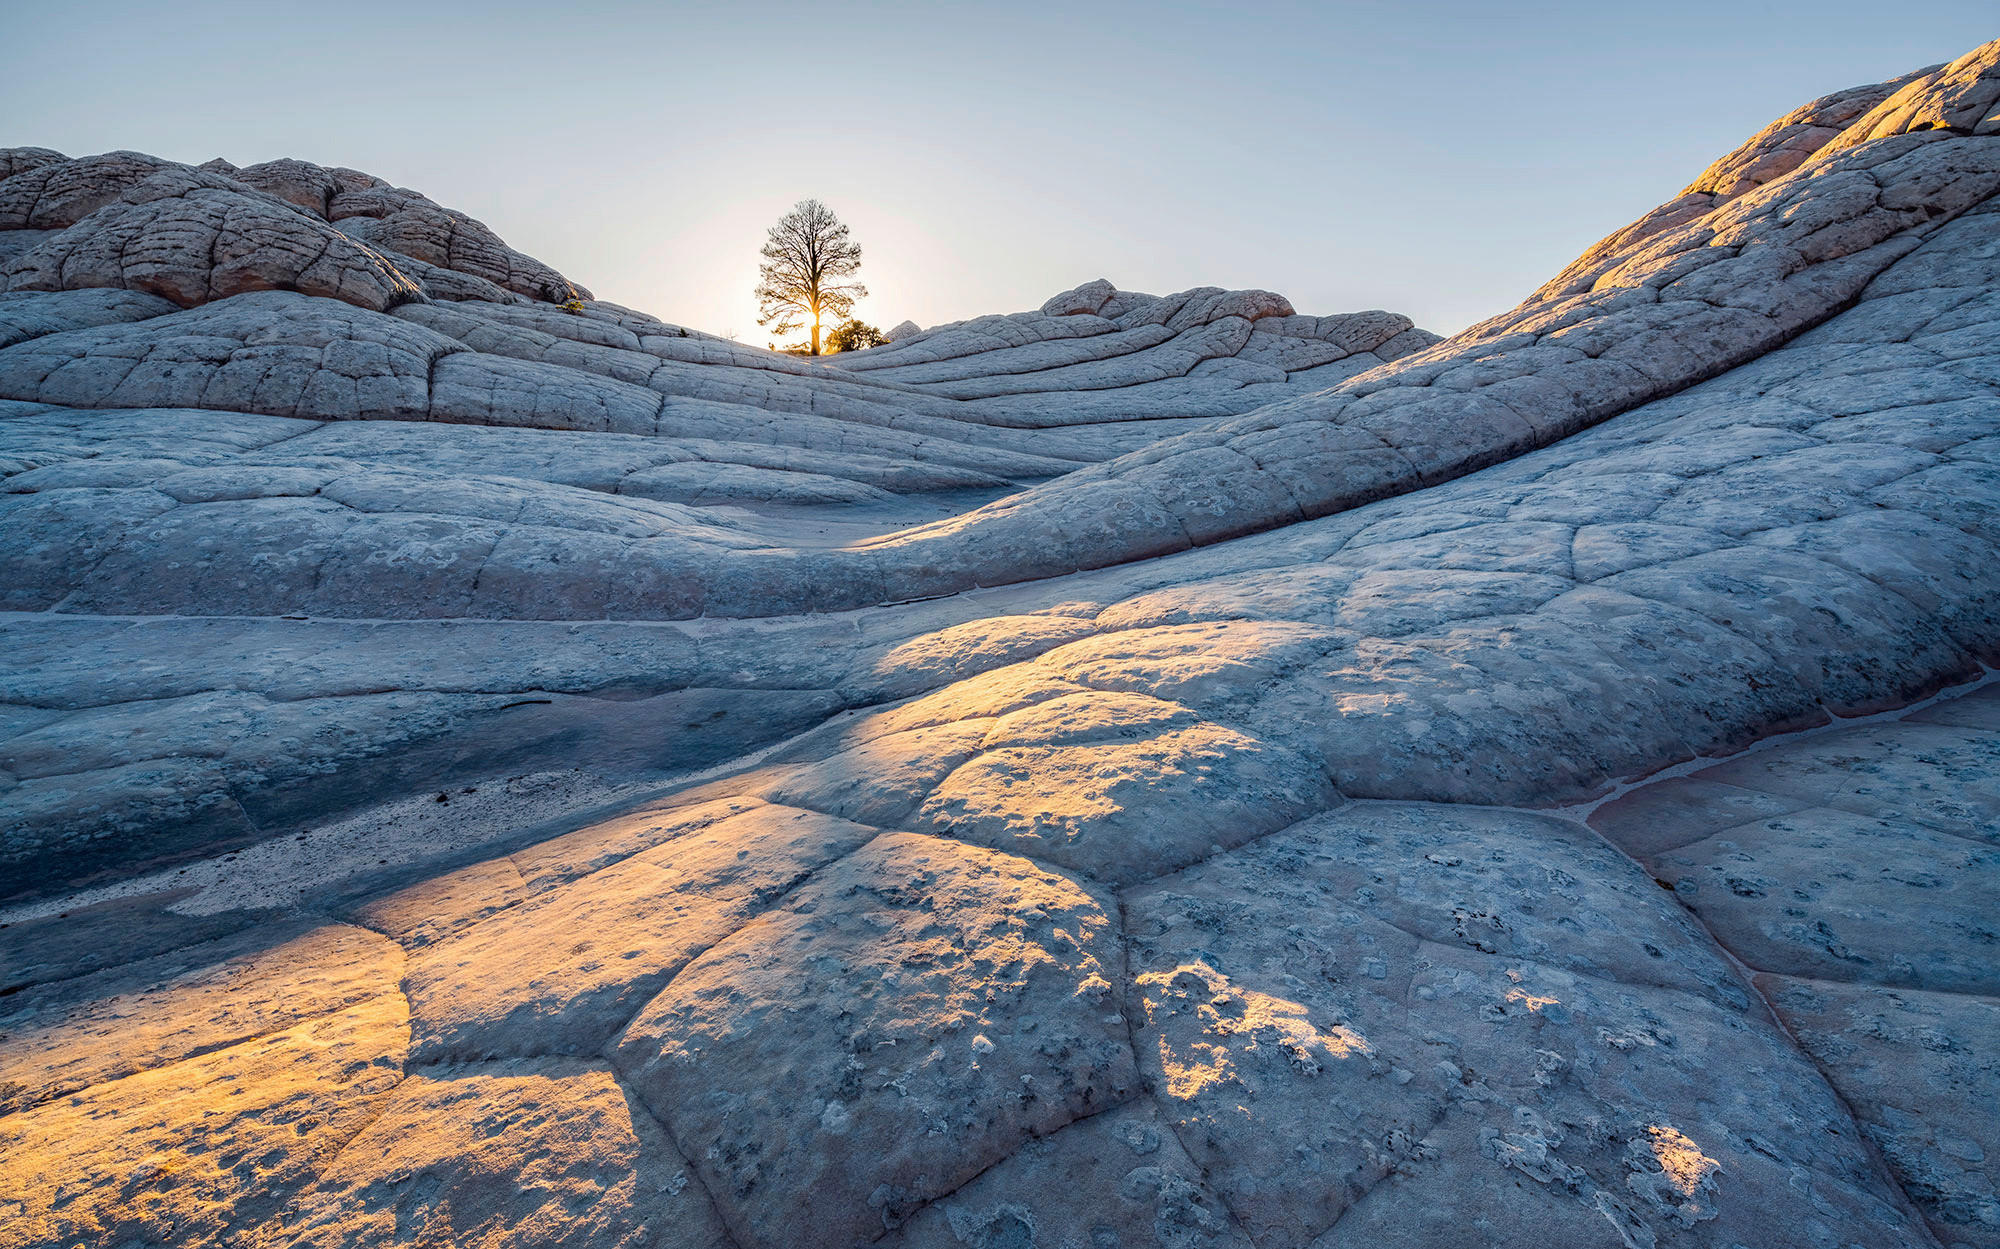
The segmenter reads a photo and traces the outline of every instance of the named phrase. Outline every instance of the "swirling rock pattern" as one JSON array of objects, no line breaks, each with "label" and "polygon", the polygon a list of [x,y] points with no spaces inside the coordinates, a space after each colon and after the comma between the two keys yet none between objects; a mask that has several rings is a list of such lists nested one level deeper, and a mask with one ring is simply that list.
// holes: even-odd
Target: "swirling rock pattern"
[{"label": "swirling rock pattern", "polygon": [[188,307],[255,290],[286,290],[335,299],[378,311],[422,297],[419,288],[386,260],[310,214],[265,196],[241,191],[220,175],[171,168],[145,179],[77,224],[12,260],[5,272],[10,291],[55,291],[102,287],[144,291]]},{"label": "swirling rock pattern", "polygon": [[1510,311],[1441,343],[1388,312],[1306,317],[1270,291],[1133,294],[1099,278],[1026,312],[892,334],[890,345],[818,362],[761,352],[593,300],[461,215],[352,169],[0,151],[0,791],[8,901],[0,931],[0,1244],[1159,1247],[2000,1245],[1999,700],[1985,679],[2000,643],[2000,41],[1943,66],[1825,97],[1784,116]]}]

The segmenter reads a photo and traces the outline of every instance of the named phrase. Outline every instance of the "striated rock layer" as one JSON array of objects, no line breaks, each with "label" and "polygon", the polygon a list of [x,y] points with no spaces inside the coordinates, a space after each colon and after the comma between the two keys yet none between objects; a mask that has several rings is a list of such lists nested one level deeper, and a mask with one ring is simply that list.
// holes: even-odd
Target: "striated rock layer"
[{"label": "striated rock layer", "polygon": [[2000,41],[1939,67],[1816,100],[1771,124],[1653,213],[1608,236],[1518,307],[1441,343],[1386,312],[1306,318],[1268,291],[1138,295],[1095,280],[1026,313],[893,333],[890,345],[817,363],[756,351],[598,302],[461,214],[352,170],[0,151],[0,796],[9,905],[0,925],[0,1244],[828,1246],[2000,1246],[1999,702],[1986,678],[2000,633]]}]

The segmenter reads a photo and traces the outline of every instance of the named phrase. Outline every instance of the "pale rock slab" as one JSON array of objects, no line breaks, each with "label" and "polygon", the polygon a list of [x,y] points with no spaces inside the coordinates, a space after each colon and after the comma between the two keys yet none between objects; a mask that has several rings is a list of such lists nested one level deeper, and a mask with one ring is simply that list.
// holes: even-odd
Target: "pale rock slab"
[{"label": "pale rock slab", "polygon": [[993,668],[1026,660],[1095,632],[1095,626],[1088,620],[1052,615],[1006,616],[971,621],[921,636],[886,653],[875,668],[880,675],[905,682],[929,684],[964,671]]},{"label": "pale rock slab", "polygon": [[508,1056],[592,1054],[693,958],[735,932],[819,868],[867,842],[876,831],[825,815],[763,804],[629,857],[473,924],[415,953],[405,980],[413,1021],[412,1057],[420,1063]]},{"label": "pale rock slab", "polygon": [[521,872],[511,858],[503,857],[473,863],[360,904],[350,913],[352,922],[380,933],[412,952],[450,937],[486,917],[520,904],[528,894]]},{"label": "pale rock slab", "polygon": [[865,739],[826,757],[785,770],[758,795],[767,800],[820,810],[878,827],[901,827],[952,770],[979,755],[991,722],[973,719]]},{"label": "pale rock slab", "polygon": [[603,1067],[565,1060],[466,1068],[432,1068],[403,1082],[376,1117],[257,1243],[272,1246],[482,1245],[498,1249],[561,1247],[568,1249],[722,1249],[730,1243],[708,1200],[671,1142]]},{"label": "pale rock slab", "polygon": [[1834,983],[1768,975],[1758,981],[1801,1045],[1824,1069],[1927,1218],[1941,1244],[1985,1247],[2000,1244],[2000,1195],[1993,1178],[1994,1159],[2000,1156],[2000,1049],[2000,1001],[1986,997]]},{"label": "pale rock slab", "polygon": [[[1754,1006],[1748,990],[1665,893],[1573,825],[1520,813],[1372,803],[1352,806],[1132,893],[1125,904],[1142,1007],[1138,1052],[1165,1115],[1226,1204],[1260,1244],[1432,1244],[1450,1228],[1492,1245],[1700,1242],[1806,1246],[1843,1235],[1894,1243],[1922,1233],[1877,1172],[1858,1131],[1816,1073]],[[1713,1071],[1738,1073],[1718,1088]]]},{"label": "pale rock slab", "polygon": [[694,962],[615,1042],[614,1061],[699,1167],[726,1223],[740,1242],[780,1243],[806,1226],[828,1244],[877,1237],[1031,1140],[1131,1096],[1136,1073],[1113,979],[1121,974],[1114,903],[1024,860],[928,837],[891,832],[827,870],[780,907]]},{"label": "pale rock slab", "polygon": [[1115,710],[1092,698],[1090,707],[1058,737],[1048,726],[1030,726],[1013,717],[994,726],[979,754],[943,776],[915,816],[916,827],[1049,863],[1116,885],[1147,879],[1277,829],[1338,801],[1336,792],[1313,762],[1281,747],[1214,724],[1120,723]]},{"label": "pale rock slab", "polygon": [[0,348],[49,334],[148,319],[175,311],[175,305],[160,297],[139,292],[97,289],[52,293],[32,292],[0,296]]},{"label": "pale rock slab", "polygon": [[1156,1246],[1160,1249],[1210,1249],[1222,1246],[1248,1248],[1253,1242],[1240,1230],[1150,1102],[1140,1101],[1085,1119],[1022,1147],[1016,1154],[950,1195],[932,1203],[878,1243],[898,1249],[1004,1249],[1085,1245]]},{"label": "pale rock slab", "polygon": [[1699,777],[1884,820],[1930,828],[1989,845],[1996,841],[1996,812],[2000,812],[2000,738],[1987,731],[1890,723],[1845,729],[1790,749],[1752,755],[1705,770]]},{"label": "pale rock slab", "polygon": [[[210,952],[217,960],[155,982],[135,984],[110,971],[80,983],[58,982],[10,1000],[0,1036],[0,1111],[21,1111],[88,1088],[282,1030],[297,1022],[397,994],[403,967],[401,952],[375,934],[345,925],[323,925],[262,949],[244,950],[241,943],[225,941]],[[182,956],[201,959],[199,948]]]},{"label": "pale rock slab", "polygon": [[[694,792],[678,794],[660,804],[646,804],[635,810],[523,848],[508,856],[529,895],[537,895],[675,839],[707,831],[718,823],[767,806],[762,800],[733,792],[728,795],[704,794],[698,786]],[[733,791],[742,789],[741,777],[725,787]]]},{"label": "pale rock slab", "polygon": [[[1649,866],[1730,950],[1752,967],[1795,976],[2000,996],[2000,969],[1991,953],[2000,936],[2000,849],[1929,829],[1900,825],[1823,807],[1809,808],[1732,827],[1662,854]],[[1919,932],[1910,927],[1913,916],[1923,917]]]},{"label": "pale rock slab", "polygon": [[0,1150],[10,1211],[0,1226],[0,1244],[16,1249],[55,1244],[170,1243],[198,1247],[243,1245],[315,1178],[315,1174],[383,1109],[402,1077],[407,1033],[401,998],[393,993],[227,1047],[144,1070],[0,1119]]}]

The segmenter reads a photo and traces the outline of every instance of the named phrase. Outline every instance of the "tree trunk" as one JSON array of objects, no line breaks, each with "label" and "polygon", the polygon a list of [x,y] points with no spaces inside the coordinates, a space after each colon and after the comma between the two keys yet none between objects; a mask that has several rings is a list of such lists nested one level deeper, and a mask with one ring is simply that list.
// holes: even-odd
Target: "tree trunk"
[{"label": "tree trunk", "polygon": [[815,317],[812,330],[810,354],[815,357],[821,354],[820,347],[820,340],[821,328],[819,319]]}]

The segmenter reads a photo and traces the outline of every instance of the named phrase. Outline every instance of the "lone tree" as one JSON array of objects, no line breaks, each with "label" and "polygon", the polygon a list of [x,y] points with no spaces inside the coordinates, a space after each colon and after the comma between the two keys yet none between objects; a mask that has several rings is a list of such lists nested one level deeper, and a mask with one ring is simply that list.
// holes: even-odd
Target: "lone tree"
[{"label": "lone tree", "polygon": [[821,317],[842,318],[850,314],[854,301],[867,295],[865,285],[838,281],[859,271],[861,248],[849,240],[849,229],[818,199],[803,200],[768,232],[767,240],[761,250],[760,281],[754,293],[760,302],[759,325],[770,326],[777,334],[789,334],[810,320],[812,328],[810,355],[820,355]]}]

